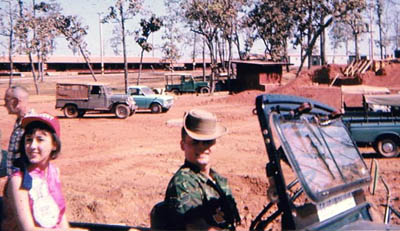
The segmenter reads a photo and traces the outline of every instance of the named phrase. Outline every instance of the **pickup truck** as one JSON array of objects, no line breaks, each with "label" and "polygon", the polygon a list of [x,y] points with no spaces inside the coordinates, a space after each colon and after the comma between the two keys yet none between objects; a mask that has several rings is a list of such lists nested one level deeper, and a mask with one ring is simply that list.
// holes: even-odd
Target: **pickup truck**
[{"label": "pickup truck", "polygon": [[342,116],[342,119],[350,131],[352,137],[359,146],[372,146],[375,150],[378,153],[384,157],[395,157],[399,155],[400,147],[400,94],[377,94],[373,95],[363,95],[363,107],[344,107],[344,112]]},{"label": "pickup truck", "polygon": [[109,113],[114,113],[117,118],[124,119],[134,114],[137,108],[135,101],[132,98],[125,94],[113,94],[111,88],[104,84],[98,83],[57,83],[56,90],[56,104],[55,108],[63,110],[65,117],[70,118],[83,117],[86,112]]},{"label": "pickup truck", "polygon": [[165,83],[166,81],[165,90],[167,92],[171,92],[177,95],[184,93],[209,93],[210,91],[210,87],[208,82],[204,81],[197,81],[191,74],[187,73],[168,73],[166,74],[165,75]]},{"label": "pickup truck", "polygon": [[153,90],[146,86],[142,86],[138,85],[139,86],[129,86],[128,89],[128,94],[133,98],[137,105],[138,109],[150,109],[152,113],[156,113],[167,112],[172,106],[174,102],[174,101],[173,97],[168,95],[156,94]]}]

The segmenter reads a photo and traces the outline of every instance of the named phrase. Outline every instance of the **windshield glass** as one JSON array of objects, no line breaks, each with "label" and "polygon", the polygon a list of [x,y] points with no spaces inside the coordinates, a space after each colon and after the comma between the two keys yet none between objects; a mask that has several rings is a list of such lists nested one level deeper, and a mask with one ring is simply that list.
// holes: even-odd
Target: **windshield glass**
[{"label": "windshield glass", "polygon": [[369,180],[369,173],[357,149],[354,145],[341,120],[334,120],[328,125],[320,126],[316,117],[310,116],[303,116],[298,119],[292,120],[287,120],[281,117],[276,121],[279,125],[278,130],[282,140],[284,150],[288,157],[290,163],[305,187],[307,193],[312,200],[318,201],[339,188],[344,189],[354,186],[356,182],[361,181]]},{"label": "windshield glass", "polygon": [[144,95],[151,95],[155,93],[149,88],[147,87],[142,87],[141,90]]}]

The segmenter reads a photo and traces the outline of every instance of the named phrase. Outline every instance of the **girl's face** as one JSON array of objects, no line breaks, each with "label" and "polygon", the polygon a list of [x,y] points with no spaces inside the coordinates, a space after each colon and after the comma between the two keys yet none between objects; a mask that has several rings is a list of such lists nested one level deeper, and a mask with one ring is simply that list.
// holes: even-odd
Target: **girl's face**
[{"label": "girl's face", "polygon": [[52,151],[56,149],[56,145],[52,137],[51,133],[45,130],[37,129],[31,134],[25,136],[25,152],[31,164],[32,165],[40,167],[46,167],[50,159],[50,155]]}]

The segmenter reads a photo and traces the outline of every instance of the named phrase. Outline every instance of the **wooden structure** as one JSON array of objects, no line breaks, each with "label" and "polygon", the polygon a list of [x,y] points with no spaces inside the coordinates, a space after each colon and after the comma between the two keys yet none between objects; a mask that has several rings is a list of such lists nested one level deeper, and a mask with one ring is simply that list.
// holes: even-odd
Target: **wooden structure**
[{"label": "wooden structure", "polygon": [[282,74],[283,70],[283,66],[291,65],[289,63],[281,62],[275,62],[255,60],[247,61],[237,60],[239,61],[232,61],[233,64],[236,65],[236,83],[235,85],[237,89],[233,89],[236,91],[253,90],[258,90],[265,91],[266,85],[271,84],[281,84]]},{"label": "wooden structure", "polygon": [[353,60],[343,71],[343,75],[346,77],[350,77],[359,76],[363,74],[369,69],[371,68],[372,61],[370,60],[366,60],[366,59],[364,60]]}]

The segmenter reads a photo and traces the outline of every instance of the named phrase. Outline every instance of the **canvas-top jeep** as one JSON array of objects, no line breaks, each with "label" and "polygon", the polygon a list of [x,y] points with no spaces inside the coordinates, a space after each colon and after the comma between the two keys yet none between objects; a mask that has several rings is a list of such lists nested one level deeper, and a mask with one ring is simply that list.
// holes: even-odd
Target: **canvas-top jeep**
[{"label": "canvas-top jeep", "polygon": [[104,84],[98,83],[57,83],[56,92],[56,109],[60,108],[64,113],[67,118],[71,118],[82,117],[86,112],[109,113],[114,113],[119,118],[126,118],[134,114],[137,107],[132,98],[125,94],[113,94],[111,88]]}]

